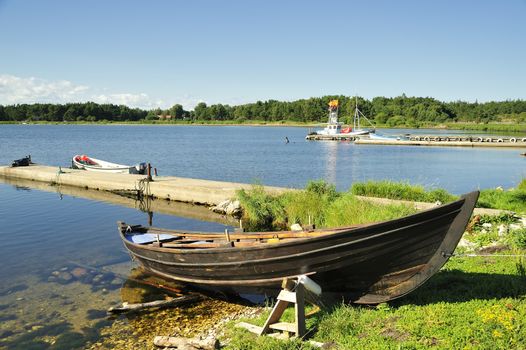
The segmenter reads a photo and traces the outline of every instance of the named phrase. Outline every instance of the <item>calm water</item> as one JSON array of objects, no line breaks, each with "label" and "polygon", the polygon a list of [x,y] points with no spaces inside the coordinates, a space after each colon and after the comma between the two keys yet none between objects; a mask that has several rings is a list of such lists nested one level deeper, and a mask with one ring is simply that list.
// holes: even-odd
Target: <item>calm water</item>
[{"label": "calm water", "polygon": [[[75,126],[53,125],[2,125],[0,129],[0,164],[5,164],[30,153],[36,163],[69,166],[71,157],[76,154],[87,154],[97,158],[132,164],[147,160],[158,168],[160,175],[167,175],[253,183],[257,181],[269,185],[303,187],[309,180],[323,178],[345,191],[354,181],[373,179],[403,180],[431,187],[442,187],[459,194],[477,188],[515,186],[521,178],[526,176],[526,159],[518,155],[525,150],[368,146],[345,143],[304,141],[307,128],[164,126]],[[117,234],[116,221],[123,220],[132,223],[147,224],[148,215],[139,210],[61,194],[59,189],[45,191],[0,181],[0,348],[61,348],[45,337],[63,334],[56,342],[66,344],[63,348],[83,348],[86,341],[95,342],[101,337],[98,330],[112,325],[104,317],[104,310],[122,300],[127,293],[125,278],[130,275],[133,265]],[[154,213],[155,226],[210,231],[224,231],[224,224]],[[133,339],[134,323],[130,321],[126,324]],[[419,133],[438,133],[420,129]],[[290,144],[284,144],[285,136],[289,138]],[[400,134],[406,130],[397,130],[392,133]]]},{"label": "calm water", "polygon": [[[100,338],[98,331],[104,327],[110,327],[113,321],[106,320],[106,309],[123,301],[129,301],[130,292],[126,285],[130,283],[128,279],[134,266],[124,248],[117,233],[116,220],[147,225],[148,214],[135,209],[64,195],[59,192],[47,192],[0,182],[0,348],[17,349],[59,349],[84,348],[88,341],[92,343]],[[227,225],[153,213],[153,223],[162,227],[179,227],[192,230],[223,231]],[[136,327],[132,321],[127,319],[124,328],[130,328],[125,338],[133,339]],[[47,338],[59,335],[58,342],[63,347],[54,347],[45,342]],[[146,301],[141,298],[133,302]]]},{"label": "calm water", "polygon": [[[309,129],[288,127],[261,127],[159,126],[88,126],[50,125],[2,125],[0,129],[0,164],[4,164],[28,154],[32,155],[35,162],[53,165],[69,166],[71,157],[76,154],[87,154],[93,157],[128,164],[133,164],[143,161],[151,162],[158,170],[160,175],[167,175],[252,183],[259,182],[269,185],[303,187],[310,179],[324,179],[335,184],[339,190],[346,190],[353,182],[374,179],[402,180],[428,187],[441,187],[458,194],[478,188],[486,188],[499,186],[508,187],[515,186],[526,173],[526,159],[518,155],[525,150],[515,149],[477,149],[448,147],[370,146],[341,142],[308,142],[303,139]],[[441,130],[418,130],[410,132],[427,133],[454,133]],[[401,134],[409,130],[395,130],[391,133]],[[284,144],[285,136],[292,142]]]}]

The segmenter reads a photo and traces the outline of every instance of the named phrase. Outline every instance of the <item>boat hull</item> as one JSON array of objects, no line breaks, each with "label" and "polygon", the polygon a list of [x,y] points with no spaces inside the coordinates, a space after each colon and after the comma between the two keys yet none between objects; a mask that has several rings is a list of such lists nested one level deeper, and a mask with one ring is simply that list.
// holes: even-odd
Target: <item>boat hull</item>
[{"label": "boat hull", "polygon": [[114,173],[137,174],[144,174],[145,166],[131,166],[112,163],[93,158],[88,158],[89,162],[93,164],[88,164],[80,160],[80,156],[76,155],[72,160],[72,164],[74,168],[87,170],[88,171],[92,171],[106,173]]},{"label": "boat hull", "polygon": [[236,247],[205,249],[175,249],[135,244],[126,239],[121,226],[121,235],[126,248],[147,270],[164,277],[192,284],[234,290],[238,287],[245,287],[278,289],[283,279],[306,274],[322,287],[324,292],[337,293],[357,303],[378,303],[394,299],[406,294],[419,286],[440,269],[454,250],[464,231],[478,197],[478,192],[473,192],[458,201],[404,218],[355,228],[342,229],[334,233],[308,238],[300,238],[275,244],[262,244],[251,247]]}]

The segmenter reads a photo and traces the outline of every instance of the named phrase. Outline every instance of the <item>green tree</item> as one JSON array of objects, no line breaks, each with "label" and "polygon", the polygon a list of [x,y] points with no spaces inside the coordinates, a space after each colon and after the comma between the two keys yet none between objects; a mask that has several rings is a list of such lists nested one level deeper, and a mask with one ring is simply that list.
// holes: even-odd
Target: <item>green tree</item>
[{"label": "green tree", "polygon": [[179,104],[175,104],[170,108],[169,113],[172,117],[173,118],[178,119],[182,119],[185,111],[184,112],[183,106]]}]

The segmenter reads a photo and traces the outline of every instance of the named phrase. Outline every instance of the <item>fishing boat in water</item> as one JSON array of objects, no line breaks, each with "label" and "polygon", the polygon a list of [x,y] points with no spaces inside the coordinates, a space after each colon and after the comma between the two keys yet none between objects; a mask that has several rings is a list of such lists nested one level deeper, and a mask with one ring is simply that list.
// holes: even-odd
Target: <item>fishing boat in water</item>
[{"label": "fishing boat in water", "polygon": [[340,295],[355,303],[374,304],[388,301],[405,295],[421,285],[438,271],[453,253],[467,225],[479,195],[477,191],[462,196],[459,200],[405,217],[389,221],[346,227],[298,231],[225,233],[191,232],[130,225],[119,221],[118,229],[125,246],[132,256],[149,272],[166,278],[203,287],[235,292],[240,286],[277,291],[283,279],[306,275],[322,287],[324,295]]},{"label": "fishing boat in water", "polygon": [[[319,135],[330,136],[342,136],[346,137],[366,135],[376,132],[374,126],[365,116],[358,108],[357,98],[353,118],[353,127],[349,126],[345,128],[342,127],[344,124],[338,121],[339,104],[339,100],[331,100],[329,103],[329,116],[328,120],[327,125],[324,129],[316,131],[315,134]],[[367,129],[361,127],[361,119],[364,119],[370,124],[372,128]]]},{"label": "fishing boat in water", "polygon": [[116,173],[139,174],[145,174],[147,168],[145,163],[141,163],[133,166],[118,164],[105,161],[89,157],[85,155],[75,155],[72,160],[72,167],[78,169],[84,169],[84,170],[101,172],[110,173]]}]

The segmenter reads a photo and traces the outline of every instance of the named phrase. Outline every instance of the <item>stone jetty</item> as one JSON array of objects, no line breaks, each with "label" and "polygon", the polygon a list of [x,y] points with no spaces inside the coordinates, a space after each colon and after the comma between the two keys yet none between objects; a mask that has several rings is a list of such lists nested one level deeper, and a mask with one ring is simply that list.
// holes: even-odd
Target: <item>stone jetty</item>
[{"label": "stone jetty", "polygon": [[[21,179],[42,182],[54,185],[62,185],[111,192],[121,194],[137,195],[169,200],[207,205],[218,205],[226,200],[234,198],[237,191],[241,189],[251,189],[252,185],[248,184],[167,176],[154,176],[152,181],[148,181],[145,175],[109,173],[104,173],[73,169],[39,165],[31,165],[19,167],[0,166],[0,176],[11,179]],[[265,191],[275,194],[282,193],[291,189],[277,187],[265,186]]]}]

